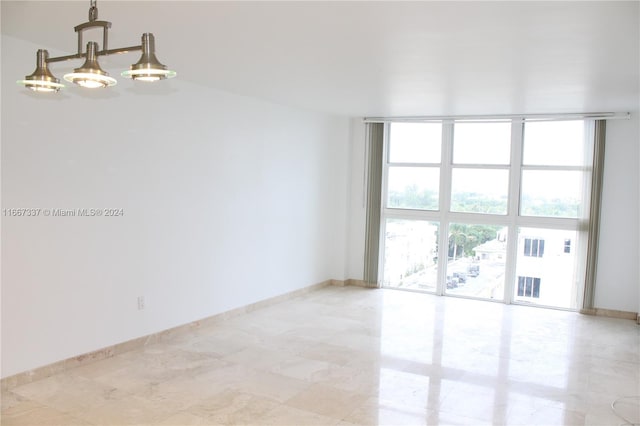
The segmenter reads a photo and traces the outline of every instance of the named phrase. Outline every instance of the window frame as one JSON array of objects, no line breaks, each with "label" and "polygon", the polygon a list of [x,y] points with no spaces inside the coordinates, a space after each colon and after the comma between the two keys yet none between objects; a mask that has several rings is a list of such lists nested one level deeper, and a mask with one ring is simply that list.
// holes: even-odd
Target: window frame
[{"label": "window frame", "polygon": [[[581,217],[575,218],[561,217],[527,216],[521,214],[522,178],[523,170],[580,170],[590,177],[592,165],[580,166],[547,166],[523,165],[524,133],[526,119],[523,117],[515,117],[508,120],[499,119],[494,121],[509,121],[511,125],[510,163],[506,165],[496,164],[457,164],[453,162],[453,148],[455,119],[438,120],[442,122],[441,163],[390,163],[389,158],[389,140],[392,121],[385,123],[383,154],[382,191],[379,263],[384,265],[384,252],[385,224],[387,219],[425,220],[439,223],[437,286],[435,294],[446,295],[446,267],[449,227],[453,223],[503,226],[508,229],[505,278],[503,298],[498,302],[518,304],[516,265],[519,228],[535,228],[577,231],[579,235],[588,233],[588,221],[584,217],[590,208],[590,197],[586,196],[590,189],[588,184],[582,199]],[[509,172],[507,211],[505,215],[451,211],[452,177],[454,168],[504,169]],[[389,168],[400,166],[423,167],[440,167],[440,182],[438,210],[422,210],[388,207],[388,180]],[[594,120],[584,119],[585,131],[585,150],[590,149],[589,139],[593,138]],[[568,310],[577,310],[584,291],[584,277],[577,277],[580,281],[576,288],[576,300]],[[580,251],[586,259],[586,237],[580,235],[577,241],[571,249]],[[384,283],[383,267],[379,269],[379,281],[383,287],[391,287]],[[475,298],[468,296],[450,296],[455,297]]]},{"label": "window frame", "polygon": [[[537,277],[525,276],[519,275],[517,278],[517,287],[518,285],[517,296],[518,298],[529,299],[540,299],[541,278]],[[530,295],[527,294],[527,287],[529,281],[530,283]],[[522,294],[519,293],[522,288]]]},{"label": "window frame", "polygon": [[[526,257],[532,257],[541,258],[544,256],[544,252],[545,240],[542,238],[528,238],[524,237],[524,250],[523,255]],[[534,251],[534,245],[535,247],[535,254]]]}]

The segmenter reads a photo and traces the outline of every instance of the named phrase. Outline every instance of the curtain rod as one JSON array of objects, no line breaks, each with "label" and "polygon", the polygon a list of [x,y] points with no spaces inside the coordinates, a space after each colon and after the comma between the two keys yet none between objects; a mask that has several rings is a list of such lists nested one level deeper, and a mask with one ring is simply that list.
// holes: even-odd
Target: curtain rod
[{"label": "curtain rod", "polygon": [[362,120],[366,123],[410,122],[437,122],[444,121],[467,122],[502,122],[515,120],[524,121],[557,121],[580,120],[607,120],[630,119],[631,114],[629,112],[621,113],[605,112],[607,113],[585,113],[563,114],[530,114],[508,115],[480,115],[458,116],[415,116],[393,117],[366,117]]}]

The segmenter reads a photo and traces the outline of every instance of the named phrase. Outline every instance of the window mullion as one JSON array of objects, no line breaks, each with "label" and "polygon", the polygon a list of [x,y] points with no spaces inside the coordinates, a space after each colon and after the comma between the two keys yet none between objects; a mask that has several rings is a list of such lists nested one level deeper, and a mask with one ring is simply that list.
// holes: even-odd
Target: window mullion
[{"label": "window mullion", "polygon": [[440,224],[438,246],[438,276],[436,292],[439,295],[443,295],[445,291],[447,260],[448,262],[448,246],[449,242],[448,235],[448,217],[450,209],[451,197],[452,164],[453,148],[453,121],[444,121],[442,129],[441,164],[440,175],[440,197],[439,201],[440,213]]},{"label": "window mullion", "polygon": [[520,198],[521,173],[522,159],[523,135],[523,121],[515,118],[512,122],[511,135],[511,156],[510,161],[511,165],[510,176],[508,202],[508,226],[507,249],[507,258],[505,272],[504,297],[504,302],[508,304],[513,303],[514,293],[514,285],[516,277],[516,266],[518,235],[517,229],[518,221]]},{"label": "window mullion", "polygon": [[415,167],[440,167],[440,163],[409,163],[407,162],[403,163],[399,163],[389,162],[387,163],[388,167],[410,167],[414,168]]}]

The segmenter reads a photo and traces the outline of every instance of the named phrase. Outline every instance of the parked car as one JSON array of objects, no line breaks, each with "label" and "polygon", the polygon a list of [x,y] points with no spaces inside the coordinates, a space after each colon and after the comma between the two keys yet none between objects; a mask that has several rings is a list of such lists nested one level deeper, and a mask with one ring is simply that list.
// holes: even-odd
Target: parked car
[{"label": "parked car", "polygon": [[471,264],[473,265],[469,265],[467,269],[467,274],[472,277],[477,277],[479,274],[480,269],[480,265],[476,264]]},{"label": "parked car", "polygon": [[446,279],[446,288],[449,289],[457,288],[459,282],[457,277],[447,276]]},{"label": "parked car", "polygon": [[466,274],[462,272],[454,272],[453,275],[453,277],[458,279],[458,283],[462,284],[466,283]]}]

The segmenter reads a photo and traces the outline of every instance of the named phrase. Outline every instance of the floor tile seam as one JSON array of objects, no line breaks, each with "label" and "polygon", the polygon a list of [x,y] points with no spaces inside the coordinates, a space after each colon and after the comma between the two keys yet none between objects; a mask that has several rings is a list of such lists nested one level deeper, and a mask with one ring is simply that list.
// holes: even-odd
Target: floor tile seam
[{"label": "floor tile seam", "polygon": [[[95,409],[103,406],[114,400],[137,397],[136,394],[124,389],[115,387],[111,384],[89,379],[88,380],[99,386],[103,386],[113,388],[111,389],[119,392],[118,398],[106,398],[102,399],[100,404],[93,405],[89,408]],[[73,417],[79,417],[75,413],[77,410],[70,411],[66,409],[62,409],[54,403],[50,401],[51,396],[47,398],[29,397],[14,391],[14,392],[24,398],[60,412],[67,414]]]},{"label": "floor tile seam", "polygon": [[[96,425],[95,423],[87,421],[80,417],[75,414],[75,409],[73,412],[68,410],[57,407],[54,404],[34,398],[26,397],[22,395],[20,396],[26,399],[20,403],[31,402],[35,403],[40,405],[26,412],[22,412],[18,414],[10,417],[16,418],[23,417],[32,414],[44,408],[52,410],[64,416],[84,422],[88,423],[91,425]],[[0,413],[0,424],[2,424],[1,419],[7,414]]]},{"label": "floor tile seam", "polygon": [[[36,404],[34,407],[32,407],[25,411],[19,411],[11,417],[23,416],[21,415],[32,413],[43,408],[47,408],[59,411],[61,411],[44,403],[35,399],[25,397],[21,395],[19,396],[23,399],[16,404],[3,410],[2,409],[2,414],[6,415],[5,413],[13,409],[17,409],[21,406],[29,403]],[[0,419],[2,416],[0,414]]]},{"label": "floor tile seam", "polygon": [[[207,418],[189,411],[189,409],[185,409],[177,411],[169,416],[165,419],[162,421],[167,421],[168,419],[177,415],[184,414],[186,414],[195,417],[204,422],[207,421]],[[173,426],[181,426],[178,424],[174,424],[176,425],[170,425]],[[201,424],[205,425],[208,423],[203,423]]]},{"label": "floor tile seam", "polygon": [[[219,389],[215,394],[209,395],[198,401],[186,407],[180,411],[191,411],[199,407],[203,406],[204,402],[212,398],[217,398],[224,394],[231,393],[235,393],[239,395],[256,396],[262,399],[268,400],[268,401],[277,405],[282,404],[274,399],[260,395],[256,395],[246,390],[242,389],[237,389],[231,386],[226,386],[223,388]],[[220,409],[213,411],[212,415],[221,410]],[[206,418],[212,417],[209,414]],[[221,409],[225,409],[228,407],[224,407]],[[198,416],[203,417],[203,414]]]},{"label": "floor tile seam", "polygon": [[[439,409],[436,411],[434,410],[432,414],[442,418],[441,414],[450,415],[460,418],[468,420],[474,423],[464,423],[470,425],[494,425],[493,419],[487,420],[476,417],[472,417],[467,415],[461,414],[459,412],[451,411],[447,411]],[[455,425],[459,425],[459,423],[438,423],[439,426]]]},{"label": "floor tile seam", "polygon": [[360,404],[351,408],[353,409],[349,411],[346,415],[342,416],[342,418],[338,420],[338,424],[341,422],[348,422],[348,419],[355,413],[364,406],[366,406],[367,401],[368,397]]},{"label": "floor tile seam", "polygon": [[[155,416],[156,418],[151,421],[146,419],[143,424],[154,425],[162,421],[167,419],[175,414],[175,411],[168,411],[163,413],[155,411]],[[130,401],[139,401],[139,403],[144,403],[151,404],[154,402],[137,394],[131,394],[126,398],[120,398],[120,402],[125,400]],[[86,409],[80,411],[74,416],[83,420],[91,423],[96,421],[92,416],[86,413]],[[105,401],[105,403],[98,406],[90,407],[94,410],[99,409],[108,403],[110,401]],[[113,426],[118,426],[118,424],[96,423],[96,425]],[[133,424],[137,425],[140,423],[122,423],[125,424]]]},{"label": "floor tile seam", "polygon": [[[542,398],[542,403],[552,405],[562,401],[558,398],[572,391],[576,391],[579,389],[571,389],[555,387],[532,382],[526,382],[505,378],[506,380],[502,381],[492,382],[490,386],[485,386],[492,389],[496,389],[496,385],[500,386],[506,394],[512,395],[522,399],[533,398]],[[449,394],[453,393],[456,386],[464,386],[470,382],[465,381],[464,376],[449,390]],[[483,386],[479,383],[488,383],[485,381],[474,381],[470,386]],[[540,395],[545,395],[544,399]],[[582,394],[585,392],[578,392]]]},{"label": "floor tile seam", "polygon": [[[349,410],[348,414],[344,415],[336,416],[329,414],[323,413],[316,411],[311,411],[307,409],[296,405],[290,404],[290,402],[296,398],[301,393],[305,391],[303,390],[296,395],[281,403],[284,406],[298,410],[321,416],[326,417],[333,419],[338,423],[343,421],[356,411],[356,410],[360,405],[353,407]],[[369,396],[353,392],[354,396],[360,396],[365,402],[368,397]],[[312,383],[310,387],[316,384],[318,383]]]}]

